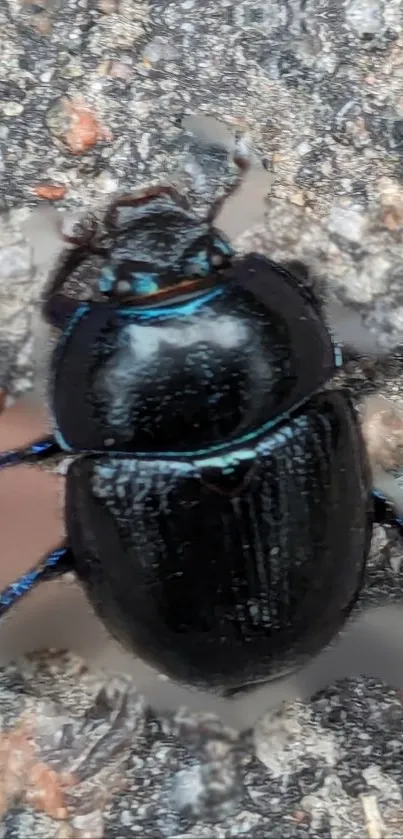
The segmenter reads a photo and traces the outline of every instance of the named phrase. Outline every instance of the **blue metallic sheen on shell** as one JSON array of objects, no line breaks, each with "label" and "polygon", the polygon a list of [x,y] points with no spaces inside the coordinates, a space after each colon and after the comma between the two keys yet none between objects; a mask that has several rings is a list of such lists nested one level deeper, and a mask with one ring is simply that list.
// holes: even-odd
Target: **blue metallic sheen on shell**
[{"label": "blue metallic sheen on shell", "polygon": [[173,302],[164,306],[157,305],[151,308],[131,306],[119,307],[119,315],[125,316],[139,320],[168,319],[174,317],[183,318],[194,314],[213,300],[225,294],[226,290],[225,286],[218,285],[206,292],[200,292],[188,299],[178,302]]},{"label": "blue metallic sheen on shell", "polygon": [[335,366],[335,367],[339,369],[343,366],[343,357],[342,348],[339,344],[335,344],[334,346]]}]

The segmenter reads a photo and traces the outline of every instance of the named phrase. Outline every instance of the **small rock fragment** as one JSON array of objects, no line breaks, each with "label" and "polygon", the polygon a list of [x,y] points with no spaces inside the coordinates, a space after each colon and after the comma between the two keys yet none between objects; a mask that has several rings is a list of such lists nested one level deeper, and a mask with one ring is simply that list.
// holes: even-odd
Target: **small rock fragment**
[{"label": "small rock fragment", "polygon": [[305,206],[305,197],[303,192],[301,191],[296,191],[291,194],[290,199],[291,203],[297,206],[301,207]]},{"label": "small rock fragment", "polygon": [[403,460],[403,411],[401,406],[380,395],[376,395],[367,398],[364,407],[362,418],[363,432],[372,466],[379,466],[387,471],[397,469],[402,466]]},{"label": "small rock fragment", "polygon": [[[68,813],[64,799],[63,780],[62,776],[43,763],[36,763],[31,769],[28,778],[28,788],[25,795],[25,799],[28,804],[44,812],[52,818],[60,820],[66,820]],[[74,783],[73,777],[70,783]]]},{"label": "small rock fragment", "polygon": [[353,205],[333,207],[328,220],[328,229],[329,233],[337,236],[355,245],[361,244],[367,225],[367,219],[361,208]]},{"label": "small rock fragment", "polygon": [[400,209],[389,207],[384,212],[382,216],[382,220],[385,227],[391,232],[395,232],[403,230],[403,207]]},{"label": "small rock fragment", "polygon": [[0,734],[0,818],[6,814],[9,808],[19,800],[24,793],[27,773],[34,762],[34,747],[29,737],[25,727],[16,725],[14,729]]},{"label": "small rock fragment", "polygon": [[381,213],[381,219],[384,226],[391,232],[397,232],[403,229],[403,190],[400,184],[393,179],[384,177],[379,181],[378,186],[381,204],[382,208]]},{"label": "small rock fragment", "polygon": [[116,0],[98,0],[97,5],[98,9],[104,14],[113,14],[117,12],[117,4]]},{"label": "small rock fragment", "polygon": [[29,250],[25,243],[18,243],[2,248],[0,252],[0,281],[13,280],[20,280],[28,274],[30,266],[29,255]]},{"label": "small rock fragment", "polygon": [[77,835],[73,827],[67,822],[62,822],[59,830],[57,835],[57,839],[77,839]]},{"label": "small rock fragment", "polygon": [[2,107],[3,113],[7,116],[19,116],[24,110],[23,104],[19,102],[15,102],[11,101],[3,104]]},{"label": "small rock fragment", "polygon": [[82,101],[78,99],[73,100],[67,97],[63,97],[52,106],[46,116],[46,124],[51,134],[65,145],[73,155],[83,154],[91,148],[101,139],[106,136],[98,120],[92,110]]},{"label": "small rock fragment", "polygon": [[34,191],[37,196],[42,199],[49,200],[59,200],[63,198],[66,193],[67,189],[64,185],[48,184],[41,184],[34,187]]},{"label": "small rock fragment", "polygon": [[115,60],[111,61],[108,67],[108,75],[112,78],[122,81],[126,81],[130,80],[132,73],[132,68],[130,64],[122,61]]},{"label": "small rock fragment", "polygon": [[72,105],[70,109],[71,121],[71,126],[66,136],[66,141],[72,154],[80,154],[86,151],[94,145],[100,137],[99,125],[91,111],[84,108],[77,108]]},{"label": "small rock fragment", "polygon": [[176,718],[192,759],[190,763],[177,771],[169,784],[169,796],[173,810],[185,817],[196,819],[211,819],[219,821],[238,809],[242,793],[237,750],[234,732],[221,727],[219,721],[212,716],[199,717],[198,726],[191,718],[186,719],[186,710],[182,718],[180,711]]},{"label": "small rock fragment", "polygon": [[381,33],[384,27],[382,11],[382,6],[380,0],[350,0],[346,4],[346,10],[345,14],[347,23],[357,36],[361,39],[372,38]]},{"label": "small rock fragment", "polygon": [[304,824],[309,823],[310,818],[308,813],[302,810],[298,809],[293,812],[292,817],[293,821],[294,821],[298,824]]},{"label": "small rock fragment", "polygon": [[76,839],[102,839],[104,832],[104,826],[102,813],[98,810],[85,814],[73,817],[72,822]]}]

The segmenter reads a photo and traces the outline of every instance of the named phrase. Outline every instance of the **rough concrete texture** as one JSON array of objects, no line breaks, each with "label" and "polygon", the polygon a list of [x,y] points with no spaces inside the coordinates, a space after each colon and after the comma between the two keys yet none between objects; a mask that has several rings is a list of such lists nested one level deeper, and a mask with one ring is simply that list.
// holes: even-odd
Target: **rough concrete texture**
[{"label": "rough concrete texture", "polygon": [[399,837],[403,826],[402,788],[403,710],[401,694],[373,679],[341,681],[314,696],[310,702],[284,704],[264,717],[255,730],[239,735],[209,715],[191,715],[182,711],[159,719],[146,707],[129,679],[106,680],[102,673],[88,671],[83,661],[65,652],[32,656],[0,671],[0,701],[4,731],[0,743],[0,763],[2,836],[13,839],[31,836],[71,839],[144,836],[148,839],[253,837],[293,838]]},{"label": "rough concrete texture", "polygon": [[[403,234],[403,3],[399,0],[246,0],[204,0],[202,14],[198,0],[38,0],[0,0],[0,278],[0,384],[14,396],[32,387],[33,316],[45,282],[25,227],[32,208],[50,201],[63,210],[99,210],[116,190],[129,190],[150,181],[176,181],[201,211],[234,175],[223,149],[206,150],[177,124],[184,114],[203,112],[249,133],[258,152],[267,159],[271,178],[264,219],[257,224],[251,201],[249,229],[237,238],[238,247],[259,249],[278,260],[297,259],[306,264],[325,294],[331,326],[341,338],[372,351],[386,350],[392,354],[380,361],[350,362],[346,379],[356,396],[378,392],[398,401],[402,393],[403,301],[401,291],[401,257]],[[0,712],[4,732],[0,744],[1,836],[116,837],[298,837],[393,837],[402,835],[402,707],[400,694],[375,680],[359,679],[335,684],[310,701],[295,703],[267,716],[253,733],[240,737],[210,718],[153,716],[126,681],[105,694],[101,676],[90,676],[73,657],[49,656],[3,669],[0,679]],[[399,596],[396,574],[402,555],[389,533],[378,527],[375,542],[382,563],[376,566],[376,599]],[[51,234],[40,246],[51,263]],[[93,754],[89,779],[79,769]],[[28,767],[23,777],[15,769],[15,761]]]}]

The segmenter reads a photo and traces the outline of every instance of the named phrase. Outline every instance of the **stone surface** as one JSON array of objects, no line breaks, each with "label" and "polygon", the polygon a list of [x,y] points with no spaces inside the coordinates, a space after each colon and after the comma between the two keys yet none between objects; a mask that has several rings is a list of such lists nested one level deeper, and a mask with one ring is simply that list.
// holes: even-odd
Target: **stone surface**
[{"label": "stone surface", "polygon": [[[4,0],[0,12],[2,61],[0,67],[0,201],[7,212],[0,223],[0,332],[14,349],[7,361],[2,357],[0,379],[10,378],[12,390],[28,389],[32,375],[28,348],[30,315],[41,290],[41,278],[32,279],[29,253],[20,228],[27,210],[52,195],[60,208],[100,207],[116,189],[131,189],[149,180],[177,179],[202,208],[231,175],[221,153],[202,155],[199,146],[177,126],[181,115],[200,111],[249,130],[257,149],[268,159],[273,182],[264,223],[239,240],[240,247],[257,246],[277,259],[300,258],[326,283],[328,297],[359,308],[359,319],[373,329],[378,347],[389,350],[402,345],[403,313],[400,290],[403,225],[403,106],[402,95],[403,61],[402,0],[318,0],[259,3],[248,0],[235,4],[205,0],[202,19],[196,0],[149,0],[145,2],[114,2]],[[18,300],[25,307],[19,315]]]},{"label": "stone surface", "polygon": [[[36,312],[49,267],[60,249],[56,224],[27,234],[30,211],[50,200],[66,211],[100,210],[117,189],[129,190],[153,179],[177,182],[202,211],[234,175],[222,148],[207,149],[178,125],[183,114],[204,113],[250,134],[258,153],[267,159],[271,181],[264,220],[256,216],[253,193],[248,199],[250,223],[235,230],[239,249],[257,248],[278,261],[297,259],[305,265],[323,293],[332,329],[348,344],[360,343],[370,357],[388,351],[389,357],[349,362],[343,379],[357,397],[378,392],[398,402],[402,393],[403,300],[401,291],[403,223],[403,3],[399,0],[336,0],[204,1],[202,16],[198,0],[38,0],[2,0],[0,14],[0,390],[14,396],[33,387],[33,348],[40,344],[36,376],[43,385],[46,366]],[[111,708],[101,675],[89,676],[75,658],[50,656],[3,670],[0,679],[0,711],[3,735],[0,744],[0,803],[5,801],[1,835],[10,838],[31,835],[70,839],[87,836],[204,837],[336,837],[347,835],[391,838],[402,834],[401,703],[399,694],[373,679],[348,680],[323,691],[310,702],[296,703],[265,719],[253,734],[238,737],[212,719],[158,716],[144,706],[131,684],[121,682]],[[398,576],[402,554],[392,534],[378,527],[373,544],[378,558],[367,597],[370,602],[401,597]],[[34,723],[37,753],[29,775],[15,787],[8,760],[11,735],[15,753],[29,758],[20,714],[29,710]],[[111,795],[88,805],[87,780],[72,778],[91,739],[103,734],[94,745],[96,788]],[[112,759],[113,781],[101,775],[110,738],[117,747]],[[58,733],[63,727],[67,745],[61,756]],[[128,786],[119,791],[122,776]]]},{"label": "stone surface", "polygon": [[310,702],[286,703],[264,716],[255,729],[240,735],[222,725],[213,715],[193,715],[182,710],[168,716],[156,715],[138,696],[129,678],[106,682],[104,673],[89,671],[82,660],[70,654],[54,652],[22,659],[17,665],[0,670],[0,805],[2,809],[2,836],[16,839],[31,835],[61,839],[144,836],[157,839],[246,836],[257,839],[268,836],[342,839],[346,836],[390,838],[400,836],[403,823],[402,787],[403,710],[401,693],[374,679],[347,679],[334,684],[314,696]]}]

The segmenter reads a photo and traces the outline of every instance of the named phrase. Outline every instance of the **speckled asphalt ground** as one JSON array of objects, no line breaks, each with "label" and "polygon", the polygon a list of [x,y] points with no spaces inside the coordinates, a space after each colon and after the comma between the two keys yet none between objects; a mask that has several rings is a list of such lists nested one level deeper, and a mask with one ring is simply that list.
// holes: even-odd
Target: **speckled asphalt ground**
[{"label": "speckled asphalt ground", "polygon": [[[162,719],[147,710],[127,681],[104,685],[98,675],[86,672],[80,660],[66,654],[33,658],[3,673],[0,682],[1,709],[5,726],[15,726],[18,715],[27,708],[35,718],[34,736],[40,755],[58,776],[73,770],[77,779],[74,788],[64,787],[69,819],[61,812],[58,819],[47,816],[57,800],[55,779],[42,775],[38,788],[47,790],[47,797],[36,797],[34,807],[14,803],[3,818],[2,835],[10,839],[30,835],[71,839],[87,836],[128,837],[140,835],[150,839],[246,836],[263,839],[268,836],[319,839],[353,837],[400,837],[403,825],[402,788],[403,711],[401,694],[374,680],[344,680],[317,694],[311,702],[286,705],[264,718],[256,731],[239,736],[212,718],[180,714]],[[8,764],[8,788],[13,772]]]},{"label": "speckled asphalt ground", "polygon": [[[401,292],[401,259],[403,235],[403,3],[399,0],[285,0],[222,2],[188,0],[138,2],[127,0],[0,0],[0,205],[3,211],[0,217],[0,383],[14,395],[32,387],[32,315],[43,288],[43,273],[32,270],[32,255],[23,227],[31,208],[51,199],[61,209],[101,208],[116,189],[130,190],[151,179],[177,182],[202,210],[234,175],[222,150],[207,153],[178,125],[184,113],[203,112],[251,133],[257,151],[268,160],[271,182],[264,221],[237,239],[238,248],[256,247],[279,261],[298,257],[324,287],[334,330],[343,337],[346,327],[339,308],[347,305],[363,328],[372,327],[365,340],[393,352],[393,357],[369,366],[353,363],[348,378],[357,394],[375,389],[398,400],[402,393],[403,298]],[[14,726],[28,703],[38,719],[55,718],[50,699],[61,704],[59,721],[47,733],[65,726],[73,744],[58,766],[71,766],[71,752],[82,756],[83,740],[113,731],[117,744],[115,758],[129,787],[113,793],[113,801],[89,802],[88,791],[70,807],[68,824],[51,819],[29,803],[5,801],[1,836],[116,837],[285,837],[398,837],[403,832],[402,707],[401,694],[372,679],[349,680],[329,688],[309,702],[296,704],[268,716],[254,733],[239,737],[212,720],[157,718],[140,703],[130,686],[120,691],[122,714],[117,723],[103,693],[94,707],[101,676],[94,678],[89,695],[81,669],[60,658],[3,670],[0,677],[0,712],[5,727]],[[381,528],[377,531],[376,583],[366,596],[399,596],[401,552]],[[8,782],[5,740],[0,743],[0,794]],[[40,756],[52,764],[57,748],[42,740]],[[71,721],[87,708],[93,712],[75,726]],[[101,747],[96,770],[106,761]],[[77,701],[65,711],[70,693]]]}]

